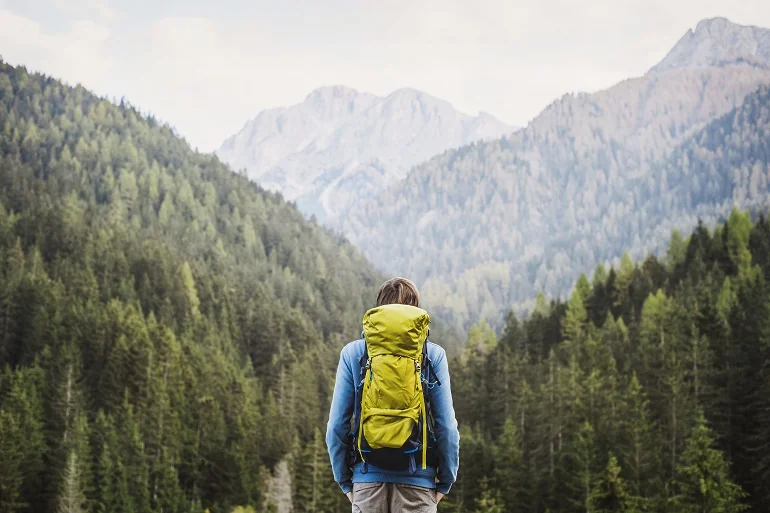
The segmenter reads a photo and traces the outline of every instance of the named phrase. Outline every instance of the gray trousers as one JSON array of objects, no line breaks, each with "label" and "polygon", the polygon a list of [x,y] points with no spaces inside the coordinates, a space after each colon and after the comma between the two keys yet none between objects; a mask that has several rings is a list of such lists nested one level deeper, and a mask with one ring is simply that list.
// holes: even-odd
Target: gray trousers
[{"label": "gray trousers", "polygon": [[353,498],[352,513],[434,513],[438,510],[435,498],[435,490],[411,485],[394,483],[353,483]]}]

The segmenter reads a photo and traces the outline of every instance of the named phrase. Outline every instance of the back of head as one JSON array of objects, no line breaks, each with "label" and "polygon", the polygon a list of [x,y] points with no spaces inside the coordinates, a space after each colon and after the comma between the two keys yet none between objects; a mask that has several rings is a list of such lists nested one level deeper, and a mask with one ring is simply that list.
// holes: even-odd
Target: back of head
[{"label": "back of head", "polygon": [[381,306],[391,304],[401,304],[419,307],[419,292],[415,284],[411,280],[404,278],[398,277],[387,281],[380,286],[376,301],[376,306]]}]

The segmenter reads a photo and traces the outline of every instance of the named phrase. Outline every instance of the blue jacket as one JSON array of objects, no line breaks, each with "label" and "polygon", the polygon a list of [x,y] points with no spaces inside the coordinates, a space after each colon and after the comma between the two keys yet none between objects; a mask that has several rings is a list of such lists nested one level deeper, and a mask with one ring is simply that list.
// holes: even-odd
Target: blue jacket
[{"label": "blue jacket", "polygon": [[436,376],[441,384],[435,386],[427,391],[432,405],[440,468],[419,469],[413,474],[408,471],[388,471],[369,465],[366,473],[362,472],[363,464],[359,462],[352,470],[347,461],[350,441],[351,421],[354,412],[355,390],[355,381],[360,371],[359,361],[365,350],[365,340],[357,340],[346,345],[341,352],[326,435],[326,442],[335,479],[345,493],[352,491],[352,483],[385,482],[407,484],[434,489],[444,494],[448,493],[456,478],[459,464],[459,434],[452,401],[448,365],[445,350],[438,345],[428,342],[427,353],[432,362]]}]

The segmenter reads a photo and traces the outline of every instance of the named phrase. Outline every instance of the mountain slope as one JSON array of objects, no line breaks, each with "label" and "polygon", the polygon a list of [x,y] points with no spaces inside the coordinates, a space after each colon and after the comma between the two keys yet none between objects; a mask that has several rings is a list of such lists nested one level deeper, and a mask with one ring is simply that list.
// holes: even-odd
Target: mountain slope
[{"label": "mountain slope", "polygon": [[[550,105],[524,129],[496,141],[471,145],[442,155],[416,168],[403,182],[387,191],[376,204],[368,204],[345,219],[341,229],[377,264],[387,270],[412,276],[423,283],[427,302],[466,323],[479,315],[497,319],[507,307],[530,307],[537,290],[556,295],[565,293],[577,277],[577,269],[594,267],[598,261],[616,259],[625,248],[632,248],[636,256],[661,247],[662,239],[648,239],[642,227],[664,224],[667,229],[681,221],[670,211],[666,191],[656,190],[656,198],[644,184],[666,160],[673,150],[714,119],[740,105],[745,96],[770,81],[770,70],[733,63],[708,67],[676,67],[627,80],[607,90],[592,94],[567,95]],[[659,206],[654,219],[642,214],[650,201]],[[394,240],[408,240],[410,244],[394,245]]]},{"label": "mountain slope", "polygon": [[[362,312],[370,304],[380,277],[352,246],[304,218],[296,208],[231,171],[212,156],[195,153],[173,131],[125,105],[117,106],[80,88],[0,63],[0,463],[0,512],[104,511],[139,512],[230,511],[238,504],[263,509],[268,470],[290,452],[297,455],[317,447],[315,431],[323,426],[340,344],[356,336]],[[327,512],[339,511],[346,501],[327,471],[311,482],[295,481],[295,496],[322,496]]]},{"label": "mountain slope", "polygon": [[[656,250],[664,247],[659,243],[675,229],[695,226],[699,219],[711,225],[726,217],[734,207],[763,211],[770,207],[770,86],[765,85],[747,97],[739,107],[713,121],[675,149],[669,157],[653,169],[649,176],[644,177],[636,187],[642,195],[650,198],[636,217],[651,221],[636,230],[641,241],[650,241],[641,245]],[[639,243],[633,249],[638,250]]]},{"label": "mountain slope", "polygon": [[264,111],[245,125],[243,129],[223,143],[217,154],[236,169],[245,169],[250,177],[266,188],[279,191],[289,200],[295,200],[303,211],[331,221],[343,215],[356,204],[404,177],[412,166],[449,148],[462,146],[476,140],[495,138],[514,129],[487,114],[471,117],[457,111],[448,103],[413,89],[401,89],[385,97],[379,97],[341,86],[333,86],[314,90],[302,103],[289,107]]}]

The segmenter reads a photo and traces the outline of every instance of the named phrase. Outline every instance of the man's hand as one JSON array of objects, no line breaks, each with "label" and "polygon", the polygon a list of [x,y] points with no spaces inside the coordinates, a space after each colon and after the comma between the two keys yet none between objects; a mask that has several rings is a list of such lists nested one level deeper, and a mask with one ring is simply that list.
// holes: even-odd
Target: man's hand
[{"label": "man's hand", "polygon": [[346,495],[350,502],[353,503],[353,493],[351,492],[347,492]]},{"label": "man's hand", "polygon": [[443,493],[439,492],[435,492],[435,498],[436,504],[440,503],[440,502],[443,498],[445,496]]}]

